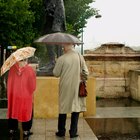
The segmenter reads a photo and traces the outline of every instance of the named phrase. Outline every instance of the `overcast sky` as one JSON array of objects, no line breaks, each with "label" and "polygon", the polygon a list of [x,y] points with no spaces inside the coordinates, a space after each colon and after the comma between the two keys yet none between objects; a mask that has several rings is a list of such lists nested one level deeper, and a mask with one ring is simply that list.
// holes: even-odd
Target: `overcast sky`
[{"label": "overcast sky", "polygon": [[87,26],[88,27],[84,28],[83,38],[84,42],[84,49],[89,49],[95,48],[103,43],[112,42],[124,43],[125,45],[132,46],[140,46],[140,0],[96,0],[91,6],[100,10],[100,12],[99,12],[102,16],[101,18],[97,19],[94,17],[93,17],[88,20]]}]

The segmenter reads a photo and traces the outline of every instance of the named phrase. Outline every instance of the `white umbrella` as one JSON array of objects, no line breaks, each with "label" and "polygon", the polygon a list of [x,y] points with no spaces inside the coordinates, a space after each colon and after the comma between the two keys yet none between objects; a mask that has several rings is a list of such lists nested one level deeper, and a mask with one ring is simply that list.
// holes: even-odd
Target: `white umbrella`
[{"label": "white umbrella", "polygon": [[4,63],[1,68],[1,76],[7,71],[17,62],[21,60],[23,60],[32,56],[33,56],[36,49],[32,47],[25,47],[18,49],[9,56]]}]

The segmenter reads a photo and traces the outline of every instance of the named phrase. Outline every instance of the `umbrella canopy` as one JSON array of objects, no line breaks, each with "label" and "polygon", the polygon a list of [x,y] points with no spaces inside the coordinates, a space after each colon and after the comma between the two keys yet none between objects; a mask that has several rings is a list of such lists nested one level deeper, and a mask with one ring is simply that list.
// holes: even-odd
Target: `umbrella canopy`
[{"label": "umbrella canopy", "polygon": [[56,33],[47,34],[43,36],[42,36],[33,42],[36,42],[34,43],[49,44],[54,44],[58,45],[65,44],[82,44],[82,42],[76,37],[70,34],[58,32]]},{"label": "umbrella canopy", "polygon": [[11,68],[9,67],[11,67],[17,62],[21,60],[23,60],[32,56],[33,56],[36,49],[32,47],[25,47],[21,48],[12,53],[6,60],[2,66],[1,69],[1,76],[7,71]]}]

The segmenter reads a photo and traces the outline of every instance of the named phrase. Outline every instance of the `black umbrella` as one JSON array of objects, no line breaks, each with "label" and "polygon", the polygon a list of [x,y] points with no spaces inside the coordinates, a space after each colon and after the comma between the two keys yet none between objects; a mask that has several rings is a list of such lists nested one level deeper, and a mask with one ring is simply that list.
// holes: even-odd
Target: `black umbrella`
[{"label": "black umbrella", "polygon": [[47,35],[42,36],[33,42],[36,42],[34,43],[49,44],[54,44],[58,45],[65,44],[82,44],[82,43],[77,37],[67,33],[56,32],[58,33],[45,34]]}]

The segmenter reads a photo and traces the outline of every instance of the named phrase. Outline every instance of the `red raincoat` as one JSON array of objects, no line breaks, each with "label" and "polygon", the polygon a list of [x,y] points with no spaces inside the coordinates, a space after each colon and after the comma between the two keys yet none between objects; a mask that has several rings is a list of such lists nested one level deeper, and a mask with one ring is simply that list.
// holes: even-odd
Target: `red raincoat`
[{"label": "red raincoat", "polygon": [[8,105],[8,109],[7,116],[8,118],[17,119],[18,121],[25,122],[30,120],[31,119],[33,103],[33,94],[35,90],[36,86],[36,75],[33,69],[28,65],[27,65],[23,67],[21,69],[17,63],[16,64],[12,66],[10,70],[9,70],[7,87]]}]

